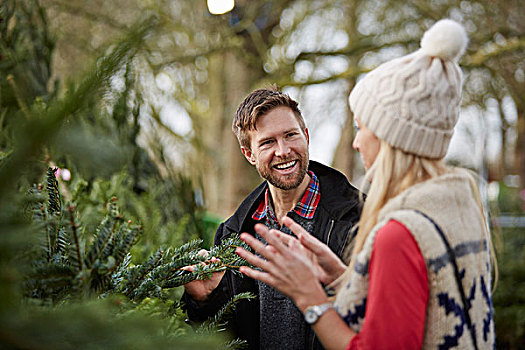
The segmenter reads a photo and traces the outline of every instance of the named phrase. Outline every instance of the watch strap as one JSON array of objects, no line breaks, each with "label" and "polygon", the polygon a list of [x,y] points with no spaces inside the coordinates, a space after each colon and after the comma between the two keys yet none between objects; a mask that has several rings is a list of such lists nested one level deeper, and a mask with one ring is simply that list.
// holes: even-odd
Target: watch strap
[{"label": "watch strap", "polygon": [[309,306],[305,311],[305,318],[306,322],[310,324],[314,324],[326,311],[334,307],[332,302],[328,302],[318,305]]}]

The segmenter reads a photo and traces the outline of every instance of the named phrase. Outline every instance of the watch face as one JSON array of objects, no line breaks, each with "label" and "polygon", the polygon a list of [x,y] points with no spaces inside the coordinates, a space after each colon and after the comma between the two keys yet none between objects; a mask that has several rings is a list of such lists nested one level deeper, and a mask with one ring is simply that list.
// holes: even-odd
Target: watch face
[{"label": "watch face", "polygon": [[315,311],[311,309],[307,309],[305,313],[305,321],[310,324],[313,324],[316,320],[317,322],[318,316],[315,312]]}]

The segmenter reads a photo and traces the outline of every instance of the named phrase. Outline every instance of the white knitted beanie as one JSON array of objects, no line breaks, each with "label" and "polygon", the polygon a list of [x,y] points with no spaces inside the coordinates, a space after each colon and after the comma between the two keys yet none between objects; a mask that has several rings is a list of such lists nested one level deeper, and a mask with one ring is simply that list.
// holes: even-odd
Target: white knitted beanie
[{"label": "white knitted beanie", "polygon": [[437,22],[424,35],[421,41],[421,49],[411,54],[385,63],[369,73],[356,84],[349,97],[350,105],[355,117],[378,137],[393,146],[406,152],[429,158],[438,159],[445,156],[458,116],[461,97],[462,75],[457,62],[465,50],[468,40],[465,29],[455,21],[445,19]]}]

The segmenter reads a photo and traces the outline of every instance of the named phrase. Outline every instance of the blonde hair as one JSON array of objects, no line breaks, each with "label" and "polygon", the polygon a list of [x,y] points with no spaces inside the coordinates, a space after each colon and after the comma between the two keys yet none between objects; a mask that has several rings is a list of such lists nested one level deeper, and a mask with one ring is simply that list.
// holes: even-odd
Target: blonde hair
[{"label": "blonde hair", "polygon": [[[391,146],[384,140],[380,140],[381,144],[379,152],[372,166],[365,175],[365,187],[370,184],[368,193],[363,208],[356,237],[354,238],[353,247],[345,252],[344,260],[350,263],[349,268],[335,283],[335,285],[345,285],[339,281],[348,279],[354,267],[356,255],[363,249],[366,240],[377,222],[379,213],[388,201],[410,187],[434,177],[447,173],[467,170],[448,167],[442,159],[431,159],[408,153]],[[479,207],[485,230],[485,235],[490,247],[490,255],[494,268],[494,289],[497,282],[497,263],[490,234],[476,182],[474,176],[469,172],[469,178],[472,192]]]}]

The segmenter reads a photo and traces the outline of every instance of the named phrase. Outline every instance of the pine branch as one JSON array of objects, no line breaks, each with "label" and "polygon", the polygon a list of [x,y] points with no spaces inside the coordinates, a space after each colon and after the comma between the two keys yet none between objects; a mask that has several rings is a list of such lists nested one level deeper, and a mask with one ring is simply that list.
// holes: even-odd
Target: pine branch
[{"label": "pine branch", "polygon": [[86,258],[84,262],[87,268],[92,268],[102,254],[104,249],[110,240],[112,235],[112,231],[114,227],[114,221],[108,214],[103,220],[97,229],[97,233],[95,239],[88,252]]},{"label": "pine branch", "polygon": [[126,275],[130,267],[131,259],[131,254],[128,253],[124,258],[122,262],[114,273],[111,277],[110,282],[110,289],[106,292],[101,295],[101,299],[111,294],[115,293],[119,293],[119,287],[124,283]]},{"label": "pine branch", "polygon": [[115,258],[113,255],[114,250],[116,242],[117,238],[118,240],[118,234],[122,234],[120,229],[119,231],[111,233],[107,242],[102,252],[102,253],[98,259],[99,263],[108,261],[108,259],[112,259],[112,265],[116,266],[117,267]]},{"label": "pine branch", "polygon": [[202,325],[197,328],[196,333],[208,333],[221,330],[220,328],[226,326],[225,318],[233,313],[239,301],[244,300],[252,300],[256,298],[254,294],[247,292],[243,293],[240,293],[233,296],[216,314],[212,319],[205,321]]},{"label": "pine branch", "polygon": [[116,290],[121,293],[122,293],[131,298],[135,294],[136,290],[149,273],[158,266],[162,263],[164,256],[169,254],[169,249],[166,253],[160,248],[153,254],[152,254],[145,264],[141,265],[135,266],[126,271],[122,273],[124,282],[121,284],[117,284]]},{"label": "pine branch", "polygon": [[67,209],[69,213],[70,217],[70,225],[72,233],[72,237],[73,241],[71,242],[74,248],[74,254],[69,255],[70,259],[69,260],[77,271],[81,271],[83,268],[83,262],[82,251],[80,246],[78,234],[77,230],[78,226],[75,222],[74,214],[75,216],[75,208],[73,205],[69,205]]},{"label": "pine branch", "polygon": [[101,264],[110,257],[112,252],[115,238],[115,232],[118,227],[118,222],[122,220],[118,209],[116,197],[112,197],[109,203],[109,212],[97,229],[97,234],[95,240],[91,246],[87,255],[85,262],[86,267],[90,268],[97,263],[101,266]]},{"label": "pine branch", "polygon": [[68,252],[69,248],[69,238],[67,232],[64,227],[60,227],[62,228],[59,228],[55,245],[55,255],[56,255],[63,259],[67,261]]},{"label": "pine branch", "polygon": [[47,219],[47,212],[44,205],[45,199],[42,193],[43,188],[42,184],[34,185],[29,192],[29,196],[28,201],[31,205],[32,217],[33,222],[44,223]]},{"label": "pine branch", "polygon": [[59,168],[48,168],[46,175],[47,179],[48,204],[48,209],[50,214],[61,215],[61,204],[60,195],[58,187],[58,182],[56,179],[56,173]]},{"label": "pine branch", "polygon": [[[60,222],[61,216],[47,214],[47,210],[58,202],[60,196],[53,171],[49,169],[47,173],[49,186],[47,206],[38,204],[44,202],[39,196],[42,191],[40,186],[33,190],[37,199],[33,207],[34,215],[44,224],[43,231],[49,242],[44,250],[47,254],[46,258],[37,263],[29,283],[32,295],[39,295],[41,299],[51,298],[55,300],[92,292],[103,297],[116,293],[121,293],[136,302],[148,297],[164,297],[168,289],[180,286],[196,279],[212,278],[213,273],[228,270],[235,272],[239,266],[246,265],[245,261],[235,254],[235,248],[239,246],[250,249],[236,234],[224,240],[221,245],[212,248],[206,255],[201,248],[202,240],[193,240],[179,247],[166,250],[160,249],[142,264],[130,266],[131,257],[130,251],[140,235],[141,226],[131,226],[131,221],[125,223],[120,213],[115,196],[110,200],[108,211],[97,228],[93,243],[85,250],[86,242],[79,234],[78,229],[80,225],[75,222],[75,207],[71,204],[66,207],[69,217],[67,225]],[[188,271],[187,266],[194,266],[193,271]],[[55,230],[57,234],[54,240],[52,234]],[[56,214],[57,205],[52,211]],[[76,200],[80,198],[77,193]]]},{"label": "pine branch", "polygon": [[55,174],[56,174],[57,168],[48,168],[46,174],[48,201],[47,211],[49,216],[48,225],[48,259],[55,255],[58,249],[57,244],[59,244],[60,226],[62,215],[60,194]]},{"label": "pine branch", "polygon": [[173,254],[175,257],[173,258],[176,258],[184,255],[196,250],[197,249],[199,249],[203,242],[201,239],[195,239],[197,240],[192,240],[184,244],[175,250]]},{"label": "pine branch", "polygon": [[245,349],[249,347],[249,345],[247,341],[242,339],[237,338],[227,342],[220,347],[220,349],[226,350],[235,349]]},{"label": "pine branch", "polygon": [[238,272],[238,268],[241,266],[246,266],[248,265],[246,261],[235,253],[236,248],[240,247],[248,251],[252,251],[251,247],[248,246],[245,242],[241,240],[239,234],[234,234],[222,241],[221,245],[212,247],[209,254],[211,256],[219,256],[222,264],[230,269],[234,272]]},{"label": "pine branch", "polygon": [[121,265],[120,264],[128,254],[134,244],[136,243],[141,232],[141,227],[134,227],[130,229],[129,226],[131,224],[131,220],[128,221],[128,225],[125,230],[128,233],[123,234],[123,238],[117,240],[115,248],[113,252],[113,255],[116,261],[117,266]]},{"label": "pine branch", "polygon": [[65,264],[58,262],[52,263],[38,264],[34,267],[33,271],[26,277],[25,282],[26,295],[33,298],[46,299],[52,299],[56,298],[67,289],[71,287],[75,273],[71,267]]},{"label": "pine branch", "polygon": [[[202,242],[199,240],[189,242],[178,248],[174,251],[173,256],[169,262],[157,266],[140,281],[138,279],[133,282],[137,287],[133,290],[126,287],[126,295],[134,300],[140,300],[146,297],[160,297],[163,290],[180,286],[197,279],[207,279],[211,278],[213,273],[228,270],[237,273],[240,266],[249,265],[246,261],[238,256],[235,252],[236,247],[241,246],[246,249],[250,249],[245,243],[241,241],[238,235],[232,235],[230,238],[226,239],[218,246],[213,247],[208,254],[202,254],[199,246]],[[193,271],[182,269],[188,266],[193,266]]]},{"label": "pine branch", "polygon": [[52,256],[52,245],[51,238],[49,233],[50,229],[49,228],[50,224],[48,221],[48,212],[45,204],[46,200],[44,197],[42,184],[34,185],[29,191],[27,200],[31,211],[31,217],[34,224],[36,224],[35,229],[46,233],[41,238],[41,246],[43,253],[43,259],[46,261],[50,261]]}]

